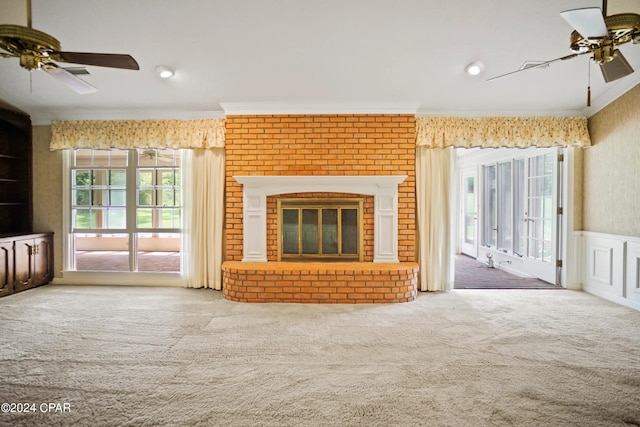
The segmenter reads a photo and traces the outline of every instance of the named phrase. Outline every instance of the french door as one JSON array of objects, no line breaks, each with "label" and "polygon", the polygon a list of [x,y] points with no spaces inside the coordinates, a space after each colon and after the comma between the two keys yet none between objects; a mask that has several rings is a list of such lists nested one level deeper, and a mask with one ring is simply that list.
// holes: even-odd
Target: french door
[{"label": "french door", "polygon": [[461,168],[461,230],[460,249],[462,253],[477,257],[491,254],[495,263],[510,270],[557,284],[559,269],[557,261],[560,253],[559,206],[561,183],[561,172],[560,149],[552,148],[541,149],[489,151],[481,150],[476,159],[465,158],[465,166]]},{"label": "french door", "polygon": [[526,168],[524,172],[524,210],[520,216],[520,226],[521,244],[520,249],[524,249],[524,261],[525,273],[551,283],[557,283],[558,236],[559,237],[558,217],[560,177],[560,164],[558,150],[554,149],[542,154],[527,158],[525,164]]}]

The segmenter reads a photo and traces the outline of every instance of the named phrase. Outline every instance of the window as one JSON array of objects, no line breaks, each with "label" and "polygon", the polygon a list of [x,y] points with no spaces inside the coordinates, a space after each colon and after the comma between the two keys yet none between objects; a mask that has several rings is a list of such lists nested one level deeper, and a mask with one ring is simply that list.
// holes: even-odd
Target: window
[{"label": "window", "polygon": [[334,260],[339,259],[362,260],[362,199],[278,199],[278,226],[279,259],[317,259]]},{"label": "window", "polygon": [[70,152],[71,235],[70,244],[70,268],[80,271],[157,271],[180,272],[180,154],[178,150],[165,149],[110,150],[76,149]]}]

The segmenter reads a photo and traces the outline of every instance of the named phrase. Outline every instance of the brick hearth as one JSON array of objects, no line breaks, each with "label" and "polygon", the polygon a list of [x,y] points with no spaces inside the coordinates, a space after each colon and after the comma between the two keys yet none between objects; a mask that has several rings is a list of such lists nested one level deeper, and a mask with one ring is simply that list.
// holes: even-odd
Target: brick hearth
[{"label": "brick hearth", "polygon": [[251,302],[262,303],[273,302],[306,303],[400,303],[415,300],[417,293],[417,280],[418,264],[410,262],[385,264],[385,263],[328,263],[315,262],[303,263],[281,262],[267,262],[263,263],[228,261],[223,264],[223,293],[226,299],[239,302]]}]

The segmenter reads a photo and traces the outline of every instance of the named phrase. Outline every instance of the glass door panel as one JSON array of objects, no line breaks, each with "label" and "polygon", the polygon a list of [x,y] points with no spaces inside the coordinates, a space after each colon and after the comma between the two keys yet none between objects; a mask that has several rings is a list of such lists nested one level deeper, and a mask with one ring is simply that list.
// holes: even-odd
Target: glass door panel
[{"label": "glass door panel", "polygon": [[318,209],[302,209],[302,254],[318,254]]},{"label": "glass door panel", "polygon": [[322,209],[322,254],[338,254],[338,209]]},{"label": "glass door panel", "polygon": [[299,254],[299,209],[283,209],[282,212],[283,221],[282,230],[282,236],[283,240],[282,245],[282,254]]},{"label": "glass door panel", "polygon": [[341,222],[342,254],[358,255],[358,213],[357,209],[341,209]]},{"label": "glass door panel", "polygon": [[477,257],[477,206],[478,202],[477,191],[477,174],[475,169],[462,172],[462,222],[461,220],[462,228],[461,233],[462,237],[461,248],[461,252],[472,257]]}]

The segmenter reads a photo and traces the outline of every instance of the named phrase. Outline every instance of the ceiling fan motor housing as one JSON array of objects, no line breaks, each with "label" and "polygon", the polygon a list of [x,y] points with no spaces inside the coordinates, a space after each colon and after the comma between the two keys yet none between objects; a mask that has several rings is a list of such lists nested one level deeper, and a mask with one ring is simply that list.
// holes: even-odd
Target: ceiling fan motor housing
[{"label": "ceiling fan motor housing", "polygon": [[[609,34],[609,38],[594,38],[586,39],[576,31],[572,32],[570,38],[570,48],[573,52],[580,53],[595,50],[601,47],[605,47],[606,43],[610,42],[612,46],[623,44],[632,41],[635,43],[640,43],[640,15],[631,13],[620,14],[612,15],[605,18],[605,23]],[[608,55],[609,60],[613,59],[613,54],[614,50],[612,47],[611,55]]]},{"label": "ceiling fan motor housing", "polygon": [[20,65],[29,70],[39,69],[41,65],[48,60],[49,52],[61,50],[61,46],[59,41],[53,37],[43,32],[31,28],[15,25],[0,25],[0,47],[10,54],[7,56],[15,56],[20,58]]}]

